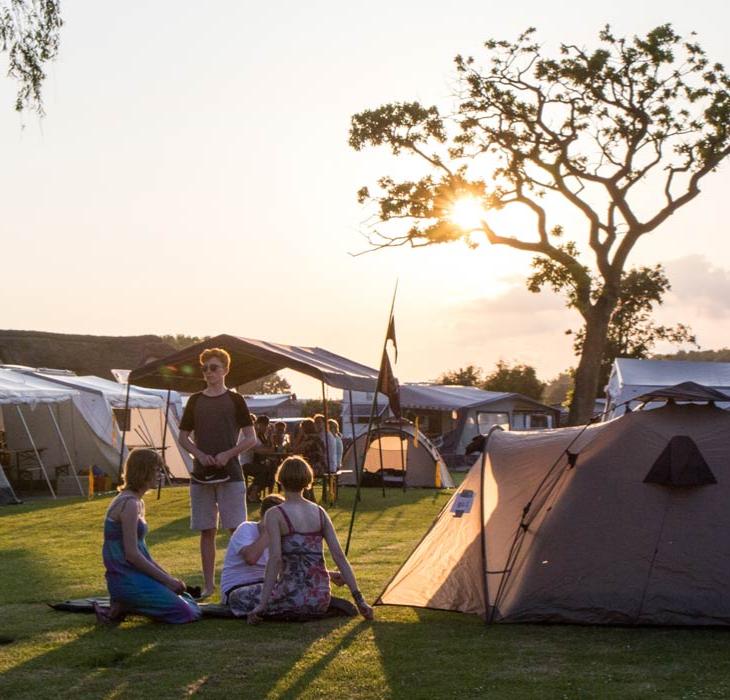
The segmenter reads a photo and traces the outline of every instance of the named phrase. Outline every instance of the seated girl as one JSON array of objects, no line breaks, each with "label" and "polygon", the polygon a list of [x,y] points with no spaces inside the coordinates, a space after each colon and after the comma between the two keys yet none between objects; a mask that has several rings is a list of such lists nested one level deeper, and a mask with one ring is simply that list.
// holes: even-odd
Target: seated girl
[{"label": "seated girl", "polygon": [[123,482],[117,495],[108,508],[104,524],[104,542],[102,551],[111,603],[110,607],[94,605],[98,621],[105,623],[118,623],[129,613],[144,615],[156,620],[172,623],[185,623],[198,620],[201,616],[200,608],[185,592],[186,586],[183,581],[172,576],[153,560],[146,546],[145,539],[148,529],[145,519],[145,506],[142,498],[145,492],[157,484],[162,466],[158,453],[148,449],[135,449],[129,455],[124,468]]},{"label": "seated girl", "polygon": [[361,616],[372,620],[373,612],[358,589],[354,573],[340,545],[330,518],[323,509],[305,498],[304,492],[312,487],[314,473],[308,463],[300,457],[288,457],[279,468],[275,477],[284,490],[285,500],[283,504],[270,508],[264,518],[269,555],[262,584],[240,588],[229,593],[228,602],[235,615],[248,617],[248,621],[254,624],[260,621],[262,616],[295,615],[310,616],[323,615],[327,610],[330,600],[330,575],[325,566],[322,541],[326,541],[343,580],[349,587]]}]

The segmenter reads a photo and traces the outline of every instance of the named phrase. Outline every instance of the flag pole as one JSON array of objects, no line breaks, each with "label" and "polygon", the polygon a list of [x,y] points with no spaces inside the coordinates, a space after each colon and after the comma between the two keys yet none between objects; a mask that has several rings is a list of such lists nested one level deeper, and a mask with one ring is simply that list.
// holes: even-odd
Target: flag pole
[{"label": "flag pole", "polygon": [[[364,472],[374,416],[377,406],[378,389],[379,381],[375,388],[367,430],[363,455],[363,463],[357,481],[355,497],[353,501],[353,505],[346,543],[345,554],[348,554],[356,514],[357,506],[360,497],[361,483]],[[398,279],[396,279],[388,320],[385,337],[382,348],[381,359],[381,369],[382,367],[382,358],[386,351],[394,312],[394,308],[398,285]],[[380,372],[378,378],[380,380]]]}]

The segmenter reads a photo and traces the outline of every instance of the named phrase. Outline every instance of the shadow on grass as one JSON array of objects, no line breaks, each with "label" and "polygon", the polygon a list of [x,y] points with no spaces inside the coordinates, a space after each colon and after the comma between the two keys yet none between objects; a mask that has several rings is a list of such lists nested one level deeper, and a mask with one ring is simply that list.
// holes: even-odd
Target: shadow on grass
[{"label": "shadow on grass", "polygon": [[191,534],[189,516],[183,516],[183,517],[173,520],[159,527],[151,527],[147,536],[148,543],[152,546],[165,542],[181,539],[189,538]]},{"label": "shadow on grass", "polygon": [[36,560],[28,550],[20,549],[5,549],[0,552],[0,558],[4,572],[12,572],[12,576],[3,576],[1,598],[3,604],[11,604],[39,602],[38,591],[59,588],[63,588],[63,581],[67,578],[63,572]]},{"label": "shadow on grass", "polygon": [[[400,489],[386,489],[385,499],[380,489],[371,487],[361,489],[361,498],[357,508],[357,512],[377,512],[392,507],[401,507],[429,500],[434,504],[442,499],[446,502],[453,490],[448,491],[424,488],[410,488],[405,493]],[[343,510],[351,510],[355,493],[355,487],[341,487],[337,507]]]},{"label": "shadow on grass", "polygon": [[0,506],[0,519],[34,512],[50,510],[74,505],[87,503],[89,499],[78,497],[73,497],[53,499],[49,498],[26,500],[20,504]]},{"label": "shadow on grass", "polygon": [[143,623],[134,629],[113,629],[93,626],[93,616],[75,615],[81,620],[73,620],[61,631],[45,632],[18,642],[45,648],[54,643],[52,650],[34,655],[0,675],[0,696],[45,698],[62,697],[105,697],[114,690],[115,697],[139,697],[135,687],[139,682],[152,696],[153,690],[149,684],[150,678],[162,680],[164,685],[159,689],[163,696],[167,696],[165,685],[180,688],[175,696],[185,696],[201,679],[201,668],[196,664],[175,664],[175,656],[191,642],[188,630],[167,628],[151,622]]},{"label": "shadow on grass", "polygon": [[[294,700],[303,696],[306,691],[338,656],[356,643],[366,623],[362,620],[355,624],[345,633],[343,637],[331,645],[329,649],[323,654],[315,656],[313,661],[290,680],[279,681],[273,685],[269,692],[276,692],[275,697],[290,700]],[[328,634],[335,634],[337,629],[331,629]],[[302,650],[302,659],[306,654],[306,650]],[[336,689],[332,695],[337,695]],[[285,623],[289,625],[298,623]]]}]

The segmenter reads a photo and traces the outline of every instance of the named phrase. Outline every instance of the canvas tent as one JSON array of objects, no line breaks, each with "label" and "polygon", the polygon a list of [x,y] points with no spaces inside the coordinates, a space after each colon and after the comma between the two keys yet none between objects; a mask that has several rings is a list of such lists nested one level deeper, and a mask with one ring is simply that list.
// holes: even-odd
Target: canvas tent
[{"label": "canvas tent", "polygon": [[[92,376],[77,377],[71,373],[57,370],[36,370],[26,367],[0,368],[7,380],[42,389],[51,393],[61,392],[71,397],[69,402],[54,405],[54,414],[75,464],[86,469],[95,466],[108,475],[115,476],[118,470],[122,439],[113,411],[125,408],[126,388],[112,381]],[[130,390],[129,417],[131,436],[129,446],[161,446],[164,427],[164,412],[166,391]],[[55,435],[55,427],[44,412],[31,412],[26,418],[33,433],[37,436],[49,465],[69,463],[64,448]],[[166,443],[166,460],[173,477],[189,479],[189,456],[178,448],[176,439],[178,422],[172,416],[178,411],[179,397],[176,393],[168,421]],[[5,421],[8,438],[16,448],[29,448],[19,417],[9,412]],[[51,468],[51,479],[55,476]]]},{"label": "canvas tent", "polygon": [[493,431],[484,452],[435,523],[380,596],[378,603],[418,606],[480,614],[491,622],[555,622],[604,624],[691,625],[730,625],[730,600],[725,587],[730,575],[730,413],[711,405],[669,403],[655,410],[632,412],[614,420],[586,427],[523,433]]},{"label": "canvas tent", "polygon": [[341,475],[339,483],[343,485],[356,485],[356,468],[353,449],[357,449],[358,464],[363,464],[363,485],[381,485],[381,456],[383,473],[382,478],[384,483],[392,485],[410,487],[423,487],[454,488],[454,482],[440,454],[430,441],[412,425],[406,424],[401,427],[396,423],[390,424],[386,423],[371,431],[367,451],[365,447],[368,436],[364,434],[359,436],[354,443],[349,444],[343,455],[343,469],[348,471]]},{"label": "canvas tent", "polygon": [[[68,431],[64,432],[61,427],[61,416],[72,409],[77,392],[71,389],[60,388],[6,369],[0,369],[0,420],[6,445],[5,455],[9,458],[11,468],[13,456],[21,451],[32,456],[32,470],[38,470],[45,481],[52,495],[56,495],[51,483],[55,465],[62,464],[75,475],[75,463],[67,444]],[[3,471],[0,480],[4,502],[15,502],[15,495]],[[56,451],[49,450],[49,446],[54,447]],[[81,493],[81,487],[77,479],[77,484]]]},{"label": "canvas tent", "polygon": [[125,452],[135,447],[161,448],[163,444],[163,432],[167,431],[164,438],[165,452],[165,462],[172,477],[178,479],[188,479],[193,466],[189,454],[180,448],[178,442],[178,425],[182,412],[182,402],[178,392],[171,392],[168,419],[166,423],[164,414],[167,404],[167,392],[152,389],[131,388],[127,398],[126,385],[94,376],[80,376],[39,371],[32,374],[37,377],[53,383],[74,388],[80,393],[76,402],[87,421],[101,440],[109,442],[114,451],[113,461],[99,466],[110,475],[115,475],[118,469],[120,448],[122,443],[118,420],[114,416],[114,412],[121,412],[127,407],[129,411],[128,420],[124,417],[129,436],[126,441]]},{"label": "canvas tent", "polygon": [[[688,381],[726,393],[730,393],[730,362],[699,362],[621,358],[617,358],[614,362],[606,389],[606,418],[612,418],[623,414],[628,406],[631,410],[638,405],[637,397],[653,390],[676,385]],[[722,408],[730,408],[730,403],[724,402]]]}]

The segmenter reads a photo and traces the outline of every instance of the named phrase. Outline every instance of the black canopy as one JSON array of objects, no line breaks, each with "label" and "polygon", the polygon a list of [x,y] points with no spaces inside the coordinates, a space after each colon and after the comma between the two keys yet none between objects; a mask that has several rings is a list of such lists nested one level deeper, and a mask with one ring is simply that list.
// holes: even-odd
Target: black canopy
[{"label": "black canopy", "polygon": [[222,334],[135,369],[129,375],[129,383],[136,386],[190,392],[201,390],[205,387],[198,360],[199,354],[206,348],[218,347],[226,350],[231,356],[231,370],[227,378],[228,386],[238,386],[287,368],[297,371],[319,380],[332,387],[357,391],[375,391],[378,374],[376,370],[317,347],[298,347]]},{"label": "black canopy", "polygon": [[696,383],[691,381],[687,381],[670,387],[664,387],[648,392],[634,398],[634,400],[647,403],[653,401],[671,400],[680,401],[709,402],[715,401],[726,402],[730,402],[730,397],[719,390]]}]

